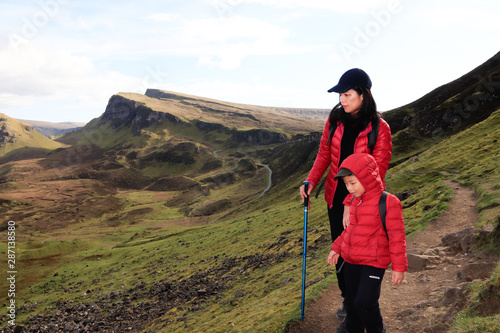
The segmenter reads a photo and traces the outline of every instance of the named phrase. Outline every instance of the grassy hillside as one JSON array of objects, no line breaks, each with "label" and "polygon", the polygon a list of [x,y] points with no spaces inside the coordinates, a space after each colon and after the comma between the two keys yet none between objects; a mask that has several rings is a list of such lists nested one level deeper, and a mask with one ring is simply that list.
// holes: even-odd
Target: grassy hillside
[{"label": "grassy hillside", "polygon": [[32,126],[9,117],[3,114],[0,114],[0,158],[4,161],[9,159],[22,158],[35,154],[45,153],[58,148],[64,147],[66,145],[54,141],[46,137],[40,133]]},{"label": "grassy hillside", "polygon": [[[207,216],[187,216],[175,203],[181,193],[132,189],[113,191],[103,188],[80,204],[78,214],[83,214],[77,223],[62,224],[57,228],[36,228],[43,220],[37,219],[27,225],[28,215],[18,221],[18,284],[19,320],[26,320],[34,324],[44,318],[46,323],[63,317],[85,323],[85,312],[94,315],[93,325],[102,324],[101,331],[111,327],[123,330],[128,327],[147,332],[177,332],[192,331],[215,332],[281,332],[289,321],[298,320],[300,308],[303,210],[298,194],[298,188],[311,166],[314,151],[310,151],[294,174],[284,177],[266,194],[260,198],[254,196],[241,205],[235,205],[229,210]],[[488,119],[436,145],[420,155],[389,170],[387,182],[390,191],[404,196],[403,204],[407,230],[410,235],[422,228],[447,207],[451,191],[441,183],[445,179],[453,179],[474,188],[479,195],[480,225],[491,224],[495,231],[487,243],[490,249],[498,252],[500,183],[499,170],[500,146],[497,141],[500,136],[500,111],[496,111]],[[325,262],[329,244],[329,226],[323,198],[312,199],[309,227],[307,280],[312,284],[307,290],[308,300],[315,297],[335,279],[332,270]],[[242,193],[256,193],[266,185],[264,173],[260,180],[224,186],[211,194],[215,201]],[[101,214],[84,214],[84,204],[95,205],[105,199],[116,208]],[[11,218],[12,209],[27,209],[27,202],[10,197],[3,207],[5,216]],[[63,188],[58,182],[58,191],[48,191],[54,195],[71,194],[76,199],[74,185]],[[475,304],[471,309],[457,320],[457,328],[463,320],[475,321]],[[498,278],[476,287],[480,291],[498,287]],[[202,192],[199,188],[181,194],[195,199]],[[12,175],[15,164],[9,169],[4,165],[3,175]],[[5,270],[0,275],[1,289],[5,288]],[[2,244],[2,257],[6,258],[6,246]],[[84,178],[71,181],[90,182]],[[42,316],[28,318],[34,313]]]},{"label": "grassy hillside", "polygon": [[440,189],[440,180],[446,178],[454,179],[463,184],[474,189],[479,195],[479,207],[482,223],[498,224],[498,210],[500,194],[498,190],[500,182],[498,166],[500,161],[500,146],[497,141],[500,136],[500,112],[496,111],[486,120],[462,132],[447,139],[416,157],[390,170],[387,179],[387,187],[393,192],[406,191],[407,199],[403,201],[403,206],[410,206],[405,210],[407,221],[416,230],[435,216],[433,212],[424,208],[447,194]]}]

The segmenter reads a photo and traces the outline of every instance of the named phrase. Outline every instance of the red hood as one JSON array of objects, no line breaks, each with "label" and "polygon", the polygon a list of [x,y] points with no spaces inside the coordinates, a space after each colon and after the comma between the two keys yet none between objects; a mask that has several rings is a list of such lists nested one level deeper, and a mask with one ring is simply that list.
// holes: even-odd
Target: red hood
[{"label": "red hood", "polygon": [[379,196],[384,189],[384,186],[380,176],[379,170],[376,162],[372,155],[364,153],[356,153],[347,157],[342,163],[339,169],[345,168],[350,170],[358,179],[365,189],[365,194],[362,195],[370,197],[373,195]]}]

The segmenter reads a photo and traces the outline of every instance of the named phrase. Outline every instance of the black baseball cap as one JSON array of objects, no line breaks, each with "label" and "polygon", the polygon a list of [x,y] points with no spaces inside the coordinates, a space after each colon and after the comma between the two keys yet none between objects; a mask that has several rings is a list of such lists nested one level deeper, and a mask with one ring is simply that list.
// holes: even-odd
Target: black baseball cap
[{"label": "black baseball cap", "polygon": [[353,175],[354,173],[350,170],[346,168],[341,168],[340,170],[334,178],[337,179],[337,178],[341,178],[347,176]]},{"label": "black baseball cap", "polygon": [[357,68],[353,68],[344,73],[341,77],[337,85],[328,90],[329,94],[331,92],[343,93],[355,87],[362,87],[366,88],[371,89],[372,85],[371,79],[366,72],[361,69]]}]

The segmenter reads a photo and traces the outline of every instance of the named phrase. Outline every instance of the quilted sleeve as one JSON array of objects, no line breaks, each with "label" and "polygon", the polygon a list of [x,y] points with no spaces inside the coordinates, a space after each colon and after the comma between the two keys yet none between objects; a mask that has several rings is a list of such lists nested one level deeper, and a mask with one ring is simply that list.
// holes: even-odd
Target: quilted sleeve
[{"label": "quilted sleeve", "polygon": [[406,248],[406,237],[404,229],[404,225],[401,202],[398,198],[391,194],[387,197],[387,204],[386,225],[389,238],[389,250],[393,271],[402,272],[407,271],[408,267],[408,264]]},{"label": "quilted sleeve", "polygon": [[388,169],[392,154],[392,139],[390,127],[386,121],[385,122],[382,118],[380,119],[378,137],[372,154],[376,161],[378,165],[381,178],[384,179]]}]

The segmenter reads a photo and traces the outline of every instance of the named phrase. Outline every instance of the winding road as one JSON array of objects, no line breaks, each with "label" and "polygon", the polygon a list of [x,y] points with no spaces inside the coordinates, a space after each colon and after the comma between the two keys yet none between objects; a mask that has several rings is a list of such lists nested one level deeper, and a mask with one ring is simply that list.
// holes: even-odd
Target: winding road
[{"label": "winding road", "polygon": [[[268,180],[268,186],[263,191],[257,198],[257,199],[261,197],[266,193],[269,191],[272,186],[272,172],[271,168],[267,165],[263,164],[258,164],[256,165],[264,167],[269,171]],[[222,151],[220,150],[216,150],[214,151],[213,152],[214,156],[215,156],[218,158],[222,158],[222,156],[218,155],[218,152]]]},{"label": "winding road", "polygon": [[262,197],[265,193],[269,191],[272,185],[272,171],[268,165],[262,164],[258,164],[256,165],[262,166],[268,169],[269,173],[268,178],[268,185],[266,189],[256,198],[258,198]]}]

